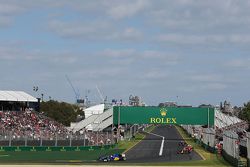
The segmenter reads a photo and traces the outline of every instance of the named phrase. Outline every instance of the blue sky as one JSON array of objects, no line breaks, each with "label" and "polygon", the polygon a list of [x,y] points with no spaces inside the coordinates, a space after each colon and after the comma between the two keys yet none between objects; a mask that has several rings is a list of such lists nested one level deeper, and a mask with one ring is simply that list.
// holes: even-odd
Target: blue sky
[{"label": "blue sky", "polygon": [[[66,0],[21,0],[0,0],[0,73],[1,79],[0,90],[22,90],[39,97],[42,92],[46,100],[50,96],[54,99],[61,101],[74,102],[74,94],[64,75],[68,75],[76,89],[78,89],[82,97],[88,93],[90,100],[97,103],[100,99],[96,88],[97,84],[103,95],[110,100],[114,98],[127,101],[130,94],[141,96],[145,104],[156,105],[160,102],[169,101],[176,101],[180,104],[198,105],[203,103],[218,104],[224,100],[228,100],[234,105],[241,105],[249,100],[250,92],[249,88],[250,82],[250,46],[250,0],[229,0],[211,1],[189,0],[126,0],[122,1],[116,0],[76,0],[72,1]],[[39,91],[36,93],[31,90],[34,85],[39,86]]]}]

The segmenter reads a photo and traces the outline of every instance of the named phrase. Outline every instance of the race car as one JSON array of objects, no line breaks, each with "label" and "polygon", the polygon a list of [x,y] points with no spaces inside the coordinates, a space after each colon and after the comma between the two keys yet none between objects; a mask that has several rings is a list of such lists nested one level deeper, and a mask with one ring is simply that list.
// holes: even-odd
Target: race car
[{"label": "race car", "polygon": [[186,145],[188,146],[184,146],[182,150],[178,151],[177,150],[177,154],[189,154],[193,151],[193,147],[190,145]]},{"label": "race car", "polygon": [[107,162],[111,161],[110,156],[101,156],[100,158],[99,156],[99,161],[106,162]]},{"label": "race car", "polygon": [[125,154],[119,154],[115,153],[117,154],[113,154],[109,156],[105,156],[99,157],[99,161],[105,162],[114,161],[125,161],[126,159],[126,158]]},{"label": "race car", "polygon": [[178,145],[181,146],[186,146],[188,144],[184,141],[180,141]]}]

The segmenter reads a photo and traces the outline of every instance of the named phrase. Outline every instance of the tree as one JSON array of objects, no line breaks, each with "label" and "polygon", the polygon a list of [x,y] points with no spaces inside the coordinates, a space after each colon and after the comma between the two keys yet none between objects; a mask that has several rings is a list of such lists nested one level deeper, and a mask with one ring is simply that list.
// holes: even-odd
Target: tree
[{"label": "tree", "polygon": [[246,103],[244,103],[244,105],[240,113],[239,114],[239,118],[244,120],[248,122],[249,125],[250,122],[250,101]]},{"label": "tree", "polygon": [[64,102],[60,102],[52,100],[49,101],[41,103],[41,112],[44,112],[46,116],[47,116],[61,123],[66,126],[69,126],[70,124],[70,122],[74,122],[76,120],[77,116],[77,115],[82,114],[82,112],[78,106],[74,105]]}]

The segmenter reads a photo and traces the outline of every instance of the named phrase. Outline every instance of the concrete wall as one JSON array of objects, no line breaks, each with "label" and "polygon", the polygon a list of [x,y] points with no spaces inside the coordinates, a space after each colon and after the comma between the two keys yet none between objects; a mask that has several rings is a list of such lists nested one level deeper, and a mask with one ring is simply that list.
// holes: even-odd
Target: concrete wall
[{"label": "concrete wall", "polygon": [[233,157],[234,158],[238,159],[239,157],[239,144],[237,144],[238,139],[238,135],[235,132],[231,131],[225,131],[223,134],[223,149],[228,155]]},{"label": "concrete wall", "polygon": [[203,132],[202,142],[207,145],[211,147],[215,147],[215,130],[212,128],[205,128],[204,127]]}]

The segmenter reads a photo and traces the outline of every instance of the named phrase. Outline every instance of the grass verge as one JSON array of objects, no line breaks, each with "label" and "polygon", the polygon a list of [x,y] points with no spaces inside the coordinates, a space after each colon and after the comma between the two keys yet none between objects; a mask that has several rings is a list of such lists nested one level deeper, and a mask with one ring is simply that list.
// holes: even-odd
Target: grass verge
[{"label": "grass verge", "polygon": [[63,152],[57,151],[53,151],[49,152],[43,151],[32,152],[28,151],[16,152],[0,152],[0,163],[10,163],[8,164],[17,163],[50,163],[75,162],[77,161],[82,162],[80,161],[88,162],[92,162],[98,159],[99,156],[108,155],[110,155],[116,153],[120,153],[124,151],[125,150],[119,149],[108,149],[106,150],[98,150],[90,151],[86,150],[80,151],[67,151]]},{"label": "grass verge", "polygon": [[[145,136],[145,135],[141,133],[137,133],[136,132],[135,137],[128,141],[129,140],[119,141],[117,147],[119,149],[125,149],[124,153],[125,153],[139,143]],[[155,126],[153,125],[145,129],[146,132],[152,132],[150,131],[154,130]]]}]

